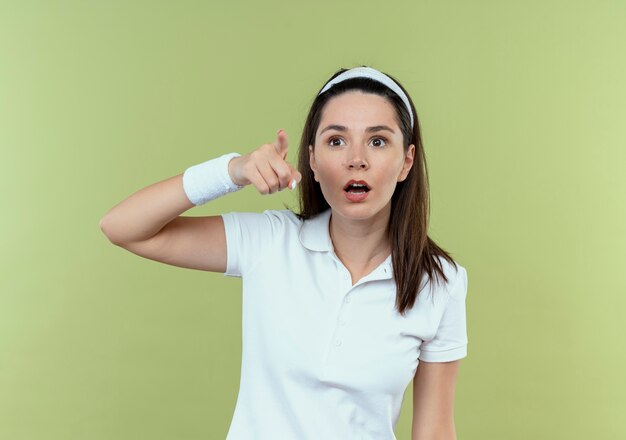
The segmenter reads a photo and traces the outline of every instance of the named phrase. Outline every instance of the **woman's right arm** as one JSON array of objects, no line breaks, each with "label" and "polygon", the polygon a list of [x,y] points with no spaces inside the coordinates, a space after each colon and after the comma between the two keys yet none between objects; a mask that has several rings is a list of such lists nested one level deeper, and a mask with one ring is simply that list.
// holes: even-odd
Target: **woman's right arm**
[{"label": "woman's right arm", "polygon": [[[225,229],[221,215],[200,217],[185,217],[180,214],[195,206],[184,191],[182,173],[141,189],[113,207],[104,215],[99,224],[102,231],[112,243],[140,256],[157,261],[176,266],[222,273],[226,271],[227,257]],[[266,144],[246,155],[231,159],[228,165],[228,172],[232,181],[240,185],[253,184],[261,194],[270,194],[288,187],[292,179],[300,182],[301,174],[285,161],[288,147],[286,133],[279,131],[277,144]]]}]

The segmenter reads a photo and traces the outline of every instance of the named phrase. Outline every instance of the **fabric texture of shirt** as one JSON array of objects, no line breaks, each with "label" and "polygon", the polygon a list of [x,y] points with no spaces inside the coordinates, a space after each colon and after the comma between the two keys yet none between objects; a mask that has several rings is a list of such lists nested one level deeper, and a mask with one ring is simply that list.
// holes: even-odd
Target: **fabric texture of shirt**
[{"label": "fabric texture of shirt", "polygon": [[466,308],[467,270],[457,262],[458,270],[441,257],[442,266],[449,281],[428,283],[421,290],[412,309],[408,309],[404,317],[395,310],[396,285],[393,275],[391,255],[376,268],[353,285],[350,273],[335,253],[329,233],[330,209],[312,218],[302,222],[291,210],[267,210],[262,213],[234,212],[223,214],[227,245],[227,269],[223,275],[242,278],[242,358],[239,394],[226,440],[318,440],[392,440],[405,390],[413,378],[420,360],[431,362],[453,361],[467,356]]}]

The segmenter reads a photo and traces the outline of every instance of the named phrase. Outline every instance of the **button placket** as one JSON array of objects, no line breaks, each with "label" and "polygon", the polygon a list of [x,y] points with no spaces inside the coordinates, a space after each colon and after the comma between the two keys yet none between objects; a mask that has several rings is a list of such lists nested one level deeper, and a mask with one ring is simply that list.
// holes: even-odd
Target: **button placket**
[{"label": "button placket", "polygon": [[[340,314],[338,318],[338,325],[342,327],[346,325],[347,321],[346,322],[345,316],[347,312],[343,310]],[[351,299],[350,293],[348,293],[344,298],[343,303],[344,301],[344,306],[343,304],[341,309],[345,309],[345,305],[346,303],[350,303]]]},{"label": "button placket", "polygon": [[335,328],[331,342],[331,347],[337,349],[341,347],[343,343],[342,331],[345,331],[347,323],[345,316],[346,313],[344,309],[351,301],[350,291],[356,286],[352,286],[351,279],[351,274],[338,258],[334,256],[336,267],[342,274],[340,276],[345,283],[344,286],[344,297],[341,302],[339,311],[336,320]]},{"label": "button placket", "polygon": [[335,328],[335,335],[334,344],[336,348],[342,345],[341,330],[345,328],[347,321],[345,317],[347,312],[345,309],[348,306],[346,305],[351,303],[351,293],[352,287],[351,285],[344,297],[337,320],[337,325]]}]

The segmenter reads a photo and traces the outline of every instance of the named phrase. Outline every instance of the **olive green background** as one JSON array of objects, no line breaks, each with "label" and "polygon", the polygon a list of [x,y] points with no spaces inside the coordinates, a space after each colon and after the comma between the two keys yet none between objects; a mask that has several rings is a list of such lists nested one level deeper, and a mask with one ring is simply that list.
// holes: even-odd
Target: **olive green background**
[{"label": "olive green background", "polygon": [[[294,164],[304,118],[316,92],[338,68],[366,64],[396,76],[413,96],[421,123],[430,174],[432,211],[430,235],[468,269],[468,357],[460,362],[455,411],[458,439],[626,439],[625,322],[626,166],[626,1],[506,1],[304,2],[0,1],[0,182],[2,190],[0,273],[0,438],[15,440],[54,439],[224,439],[229,426],[238,392],[241,354],[241,279],[159,264],[112,245],[98,228],[99,220],[110,207],[147,185],[183,172],[186,167],[234,150],[244,154],[274,139],[278,128],[287,130],[291,147],[287,158]],[[192,216],[297,207],[295,195],[288,190],[265,197],[250,187],[184,213]],[[410,439],[412,389],[409,384],[396,432],[398,439]]]}]

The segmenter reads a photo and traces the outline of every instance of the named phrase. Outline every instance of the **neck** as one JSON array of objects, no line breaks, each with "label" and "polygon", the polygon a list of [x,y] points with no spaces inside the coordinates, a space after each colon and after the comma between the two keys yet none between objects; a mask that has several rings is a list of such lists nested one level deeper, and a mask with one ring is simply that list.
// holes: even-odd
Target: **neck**
[{"label": "neck", "polygon": [[330,218],[329,231],[337,257],[347,266],[364,269],[374,264],[379,264],[387,258],[391,251],[387,233],[390,216],[390,204],[371,218],[360,220],[348,219],[339,215],[333,211]]}]

